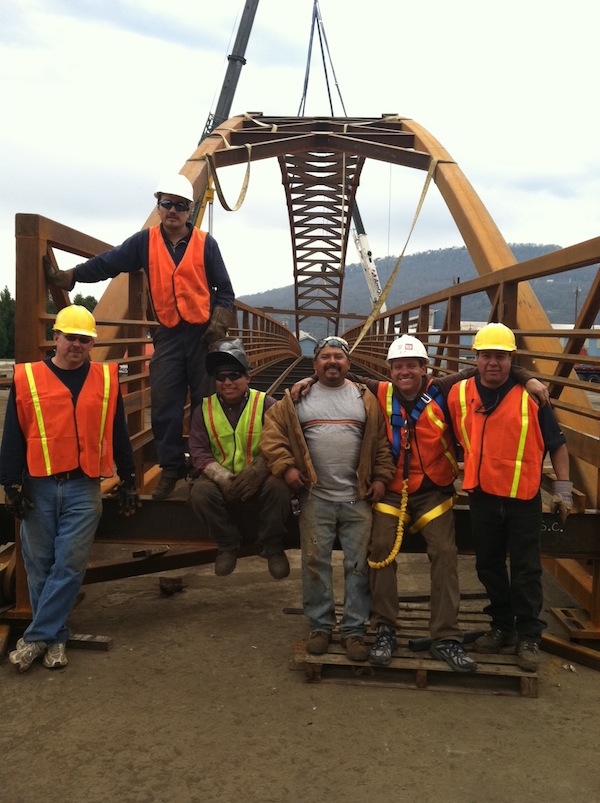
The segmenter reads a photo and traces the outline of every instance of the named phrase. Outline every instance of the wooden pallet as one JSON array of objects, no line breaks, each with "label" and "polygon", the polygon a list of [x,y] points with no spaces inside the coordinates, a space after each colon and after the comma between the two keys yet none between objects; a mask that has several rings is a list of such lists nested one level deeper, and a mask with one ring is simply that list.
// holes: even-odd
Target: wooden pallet
[{"label": "wooden pallet", "polygon": [[[473,673],[456,673],[444,662],[431,657],[428,650],[415,652],[408,648],[409,639],[428,636],[427,626],[429,615],[428,606],[407,604],[401,606],[397,627],[398,633],[398,647],[390,664],[385,667],[376,667],[368,663],[354,662],[348,659],[342,646],[338,627],[334,631],[328,651],[322,655],[307,654],[304,640],[294,642],[292,652],[292,668],[304,671],[307,682],[326,682],[357,685],[364,685],[476,694],[486,694],[531,697],[538,697],[538,673],[525,671],[516,664],[516,655],[497,655],[475,654],[479,669]],[[460,625],[463,631],[478,629],[487,630],[489,619],[478,610],[461,610]],[[371,632],[364,638],[369,645],[373,642],[375,635]]]}]

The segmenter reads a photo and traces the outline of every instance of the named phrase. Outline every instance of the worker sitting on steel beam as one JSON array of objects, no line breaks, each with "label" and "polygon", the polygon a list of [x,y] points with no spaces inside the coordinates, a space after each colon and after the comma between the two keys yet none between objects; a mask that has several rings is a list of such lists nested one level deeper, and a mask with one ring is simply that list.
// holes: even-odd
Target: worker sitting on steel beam
[{"label": "worker sitting on steel beam", "polygon": [[[565,521],[572,507],[572,485],[569,479],[569,456],[565,440],[551,406],[537,407],[525,389],[516,384],[510,375],[512,354],[516,349],[514,333],[501,323],[489,323],[476,334],[473,344],[477,371],[476,375],[453,386],[448,396],[448,405],[455,433],[464,451],[464,472],[463,489],[469,493],[471,522],[473,533],[478,577],[486,589],[490,602],[485,610],[491,617],[491,631],[475,641],[475,650],[482,653],[515,652],[519,666],[528,671],[536,671],[539,665],[539,646],[545,623],[539,618],[543,603],[541,551],[542,506],[540,488],[544,455],[548,452],[557,478],[553,488],[553,506]],[[507,552],[510,560],[510,577],[506,566]]]},{"label": "worker sitting on steel beam", "polygon": [[65,648],[69,633],[66,622],[81,586],[87,565],[89,551],[102,513],[100,478],[113,476],[115,460],[121,482],[116,490],[120,512],[127,516],[134,513],[140,502],[135,487],[135,464],[118,382],[117,365],[90,363],[89,358],[96,336],[95,319],[85,307],[70,305],[59,311],[54,324],[55,355],[40,362],[17,364],[7,406],[0,456],[0,482],[5,488],[6,506],[21,522],[21,541],[33,619],[8,657],[21,673],[27,671],[38,657],[43,656],[43,666],[51,669],[65,667],[67,663]]},{"label": "worker sitting on steel beam", "polygon": [[219,544],[214,573],[220,576],[229,575],[235,568],[241,540],[240,530],[232,515],[232,505],[258,504],[258,539],[262,556],[267,559],[269,572],[276,580],[289,576],[289,563],[284,550],[284,542],[291,513],[291,494],[285,482],[272,476],[267,464],[258,451],[265,412],[277,402],[274,398],[250,388],[249,362],[240,340],[232,338],[218,341],[206,357],[206,371],[215,379],[216,393],[206,399],[194,410],[189,437],[189,447],[194,473],[199,474],[191,489],[190,504],[212,539]]},{"label": "worker sitting on steel beam", "polygon": [[[396,625],[399,609],[396,556],[400,547],[405,525],[410,532],[420,532],[426,542],[431,577],[430,616],[431,654],[458,672],[473,672],[478,665],[464,650],[458,619],[460,600],[457,553],[452,507],[454,503],[454,481],[457,475],[457,463],[450,421],[446,414],[443,397],[462,374],[432,380],[427,374],[428,355],[423,343],[415,337],[404,335],[392,342],[387,355],[391,382],[357,376],[375,395],[386,420],[388,437],[394,454],[396,473],[383,498],[374,508],[370,551],[371,623],[377,634],[369,655],[370,662],[376,665],[389,665],[397,646]],[[521,368],[516,371],[521,381],[529,381],[543,402],[548,395],[545,386]],[[291,393],[295,397],[308,392],[314,377],[298,382]],[[467,368],[466,375],[474,372]]]}]

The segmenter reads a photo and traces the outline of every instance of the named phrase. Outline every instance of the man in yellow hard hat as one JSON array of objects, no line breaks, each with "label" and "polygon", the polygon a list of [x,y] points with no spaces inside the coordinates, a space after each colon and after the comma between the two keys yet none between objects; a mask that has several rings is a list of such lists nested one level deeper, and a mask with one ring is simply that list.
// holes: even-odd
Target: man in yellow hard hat
[{"label": "man in yellow hard hat", "polygon": [[33,619],[8,659],[22,672],[27,671],[36,659],[43,656],[43,665],[51,669],[67,666],[65,647],[70,633],[66,623],[84,577],[89,552],[102,511],[100,479],[113,476],[115,462],[121,483],[117,490],[120,512],[127,516],[133,514],[139,502],[135,486],[135,466],[118,381],[117,364],[90,363],[89,357],[96,337],[95,318],[85,307],[73,305],[59,311],[54,326],[55,355],[39,362],[16,364],[7,406],[0,455],[0,482],[5,488],[6,506],[21,522],[21,543],[27,578]]},{"label": "man in yellow hard hat", "polygon": [[[491,616],[491,630],[475,642],[475,650],[483,653],[516,652],[518,664],[527,671],[535,671],[539,664],[539,645],[545,623],[539,618],[543,606],[541,548],[542,511],[540,489],[544,455],[548,452],[557,478],[553,488],[553,505],[565,520],[572,506],[572,485],[569,479],[569,459],[566,442],[550,405],[537,406],[526,391],[511,378],[512,355],[516,349],[514,333],[502,323],[491,323],[479,330],[473,341],[477,374],[454,385],[448,396],[448,405],[456,435],[464,451],[464,472],[463,489],[468,492],[478,575],[491,601],[485,610]],[[506,565],[507,554],[510,561],[510,575]]]},{"label": "man in yellow hard hat", "polygon": [[150,362],[151,412],[153,434],[162,475],[152,495],[156,499],[168,498],[179,479],[186,475],[183,421],[188,389],[193,410],[208,391],[204,366],[208,345],[227,336],[227,329],[235,323],[233,312],[234,293],[218,244],[211,235],[194,227],[188,218],[195,199],[192,184],[184,175],[178,174],[162,179],[155,192],[159,224],[137,232],[118,246],[66,271],[55,271],[48,258],[43,258],[48,281],[62,289],[71,290],[76,282],[90,283],[116,277],[119,273],[145,270],[156,319],[160,325],[154,333],[154,352]]}]

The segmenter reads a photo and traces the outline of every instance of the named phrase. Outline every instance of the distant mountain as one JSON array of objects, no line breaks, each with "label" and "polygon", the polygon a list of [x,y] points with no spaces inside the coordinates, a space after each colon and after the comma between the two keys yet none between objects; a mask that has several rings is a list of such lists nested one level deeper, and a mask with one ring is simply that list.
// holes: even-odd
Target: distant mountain
[{"label": "distant mountain", "polygon": [[[418,253],[404,257],[394,284],[385,302],[389,309],[445,288],[454,283],[467,281],[478,276],[467,249],[457,247]],[[551,323],[573,323],[576,309],[585,297],[595,277],[598,266],[588,266],[555,277],[533,280],[531,284]],[[367,315],[372,307],[361,265],[354,263],[346,266],[341,311]],[[294,305],[294,286],[288,286],[241,297],[241,301],[259,308],[266,306],[291,310]],[[479,294],[463,300],[462,319],[480,321],[488,318],[489,303],[485,294]],[[510,247],[519,263],[560,249],[559,245],[512,244]],[[397,257],[390,256],[375,261],[382,287],[386,283],[397,261]],[[317,338],[326,334],[326,322],[316,318],[306,321],[304,327]],[[275,316],[288,326],[294,323],[288,316]],[[436,315],[436,325],[441,325],[444,311],[440,310]],[[353,323],[344,321],[340,330],[348,329]]]}]

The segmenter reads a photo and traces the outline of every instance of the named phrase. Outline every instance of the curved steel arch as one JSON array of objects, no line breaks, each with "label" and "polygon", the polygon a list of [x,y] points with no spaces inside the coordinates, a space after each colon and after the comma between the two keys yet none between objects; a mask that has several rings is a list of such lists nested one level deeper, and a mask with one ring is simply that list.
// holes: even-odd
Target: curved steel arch
[{"label": "curved steel arch", "polygon": [[[479,275],[516,264],[516,259],[481,200],[457,164],[439,142],[423,127],[411,119],[395,116],[375,118],[303,117],[267,117],[257,112],[229,118],[202,141],[180,171],[190,179],[198,198],[208,189],[209,169],[206,157],[210,155],[216,168],[271,158],[279,159],[285,191],[293,250],[297,335],[301,320],[315,316],[328,318],[338,331],[346,251],[357,184],[365,159],[373,159],[424,171],[436,160],[434,180],[454,220]],[[532,289],[524,286],[514,320],[504,317],[507,324],[524,329],[550,329],[550,324]],[[126,276],[122,275],[113,280],[99,303],[99,314],[126,312]],[[557,350],[545,339],[528,341],[527,346],[538,351]],[[156,224],[159,218],[154,210],[143,227]],[[509,316],[509,310],[500,310],[500,315]]]},{"label": "curved steel arch", "polygon": [[373,159],[427,172],[433,159],[437,162],[434,179],[479,273],[483,274],[516,263],[513,254],[479,197],[451,156],[428,131],[412,120],[395,116],[376,118],[298,117],[267,117],[256,113],[229,119],[198,146],[181,171],[190,178],[198,195],[206,190],[208,179],[206,155],[210,154],[216,168],[276,157],[280,164],[287,205],[293,254],[297,331],[301,321],[316,314],[328,318],[338,330],[346,253],[356,190],[365,159]]}]

